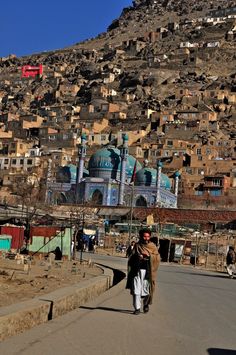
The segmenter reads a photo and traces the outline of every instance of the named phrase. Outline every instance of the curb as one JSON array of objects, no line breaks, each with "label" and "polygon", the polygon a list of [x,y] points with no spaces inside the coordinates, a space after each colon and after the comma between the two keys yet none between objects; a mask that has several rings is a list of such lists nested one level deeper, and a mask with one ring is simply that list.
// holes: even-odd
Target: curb
[{"label": "curb", "polygon": [[45,323],[74,309],[91,300],[109,289],[113,283],[113,274],[112,270],[104,269],[104,275],[92,278],[93,279],[86,280],[74,285],[59,289],[52,292],[33,299],[22,302],[5,307],[0,308],[0,341],[29,329],[40,324]]}]

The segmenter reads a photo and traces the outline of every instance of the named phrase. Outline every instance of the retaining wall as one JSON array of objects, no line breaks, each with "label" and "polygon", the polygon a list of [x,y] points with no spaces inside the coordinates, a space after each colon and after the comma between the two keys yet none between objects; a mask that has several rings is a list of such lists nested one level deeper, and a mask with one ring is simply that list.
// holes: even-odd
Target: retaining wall
[{"label": "retaining wall", "polygon": [[79,307],[83,304],[96,297],[110,288],[113,283],[113,274],[112,270],[105,269],[104,275],[93,278],[68,287],[62,288],[45,295],[26,301],[0,308],[0,341],[29,329],[35,326],[46,322]]}]

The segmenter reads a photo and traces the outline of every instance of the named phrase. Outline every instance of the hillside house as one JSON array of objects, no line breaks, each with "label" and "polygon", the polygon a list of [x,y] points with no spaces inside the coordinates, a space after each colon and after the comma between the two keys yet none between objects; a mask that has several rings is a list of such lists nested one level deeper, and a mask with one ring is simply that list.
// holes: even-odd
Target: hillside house
[{"label": "hillside house", "polygon": [[31,172],[33,168],[38,167],[40,164],[40,157],[36,156],[29,156],[25,155],[20,157],[16,156],[4,156],[0,157],[0,170],[7,170],[13,172],[23,172],[23,171],[27,172]]},{"label": "hillside house", "polygon": [[116,96],[117,94],[117,92],[113,89],[109,89],[108,87],[104,86],[93,86],[91,89],[91,99],[104,98],[106,98],[110,96]]},{"label": "hillside house", "polygon": [[56,93],[56,98],[61,97],[67,97],[67,96],[71,97],[75,97],[80,89],[80,85],[79,87],[78,85],[64,82],[65,83],[60,84],[58,89]]},{"label": "hillside house", "polygon": [[115,81],[115,74],[113,73],[104,73],[103,76],[103,80],[104,84],[109,84]]},{"label": "hillside house", "polygon": [[123,47],[127,55],[132,56],[136,56],[142,49],[146,47],[146,42],[142,40],[143,41],[133,39],[128,41],[123,42]]},{"label": "hillside house", "polygon": [[109,112],[107,115],[107,117],[109,121],[112,120],[123,120],[127,118],[127,116],[126,112],[122,112],[118,111],[119,112]]},{"label": "hillside house", "polygon": [[28,149],[32,148],[33,144],[33,142],[28,143],[23,140],[15,138],[5,138],[0,135],[1,139],[0,146],[0,155],[15,156],[20,156],[25,155],[25,154],[28,150]]},{"label": "hillside house", "polygon": [[216,174],[214,175],[205,175],[203,179],[203,181],[195,190],[195,195],[197,195],[222,196],[226,194],[230,186],[230,178],[224,175]]}]

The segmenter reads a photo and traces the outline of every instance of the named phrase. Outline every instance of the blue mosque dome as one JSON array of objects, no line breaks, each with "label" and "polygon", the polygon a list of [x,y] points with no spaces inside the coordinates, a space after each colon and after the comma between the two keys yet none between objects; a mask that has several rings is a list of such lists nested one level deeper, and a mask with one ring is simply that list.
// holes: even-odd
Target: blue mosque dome
[{"label": "blue mosque dome", "polygon": [[[90,177],[96,177],[116,179],[120,180],[121,159],[120,154],[120,150],[117,148],[111,146],[109,147],[103,148],[96,151],[91,157],[89,161],[88,168]],[[132,155],[128,155],[127,159],[126,168],[126,175],[129,180],[132,176],[136,160]],[[137,161],[136,170],[141,169],[141,164]]]},{"label": "blue mosque dome", "polygon": [[[59,167],[59,168],[56,174],[56,178],[57,182],[64,183],[69,183],[74,184],[76,183],[77,169],[76,165],[72,164],[70,164],[68,165]],[[83,177],[85,177],[89,175],[89,174],[88,170],[84,169],[83,173]]]},{"label": "blue mosque dome", "polygon": [[[156,186],[157,174],[157,170],[152,168],[146,167],[141,168],[143,169],[138,170],[136,174],[135,185],[138,186]],[[170,190],[171,188],[171,182],[169,178],[165,174],[161,174],[161,188],[163,188],[167,190]]]}]

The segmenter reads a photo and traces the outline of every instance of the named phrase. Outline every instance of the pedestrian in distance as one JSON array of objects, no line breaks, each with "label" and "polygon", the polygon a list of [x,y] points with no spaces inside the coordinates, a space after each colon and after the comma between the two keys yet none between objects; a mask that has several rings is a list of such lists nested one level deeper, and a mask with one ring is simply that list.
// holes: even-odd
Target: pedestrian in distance
[{"label": "pedestrian in distance", "polygon": [[155,288],[156,275],[157,271],[160,261],[160,256],[157,247],[154,243],[150,241],[151,236],[151,232],[148,228],[144,228],[139,231],[139,240],[134,246],[128,260],[128,270],[127,283],[126,288],[129,289],[133,299],[134,314],[137,315],[141,313],[142,299],[143,301],[143,312],[146,313],[149,311],[149,307],[152,303],[153,296]]},{"label": "pedestrian in distance", "polygon": [[59,246],[58,245],[54,251],[55,256],[55,260],[62,260],[62,255],[63,257],[62,252]]},{"label": "pedestrian in distance", "polygon": [[133,247],[134,249],[135,241],[132,241],[128,248],[127,249],[126,253],[126,257],[129,257],[132,253]]},{"label": "pedestrian in distance", "polygon": [[226,258],[227,270],[229,277],[233,279],[235,271],[236,254],[233,246],[229,246],[229,249]]}]

